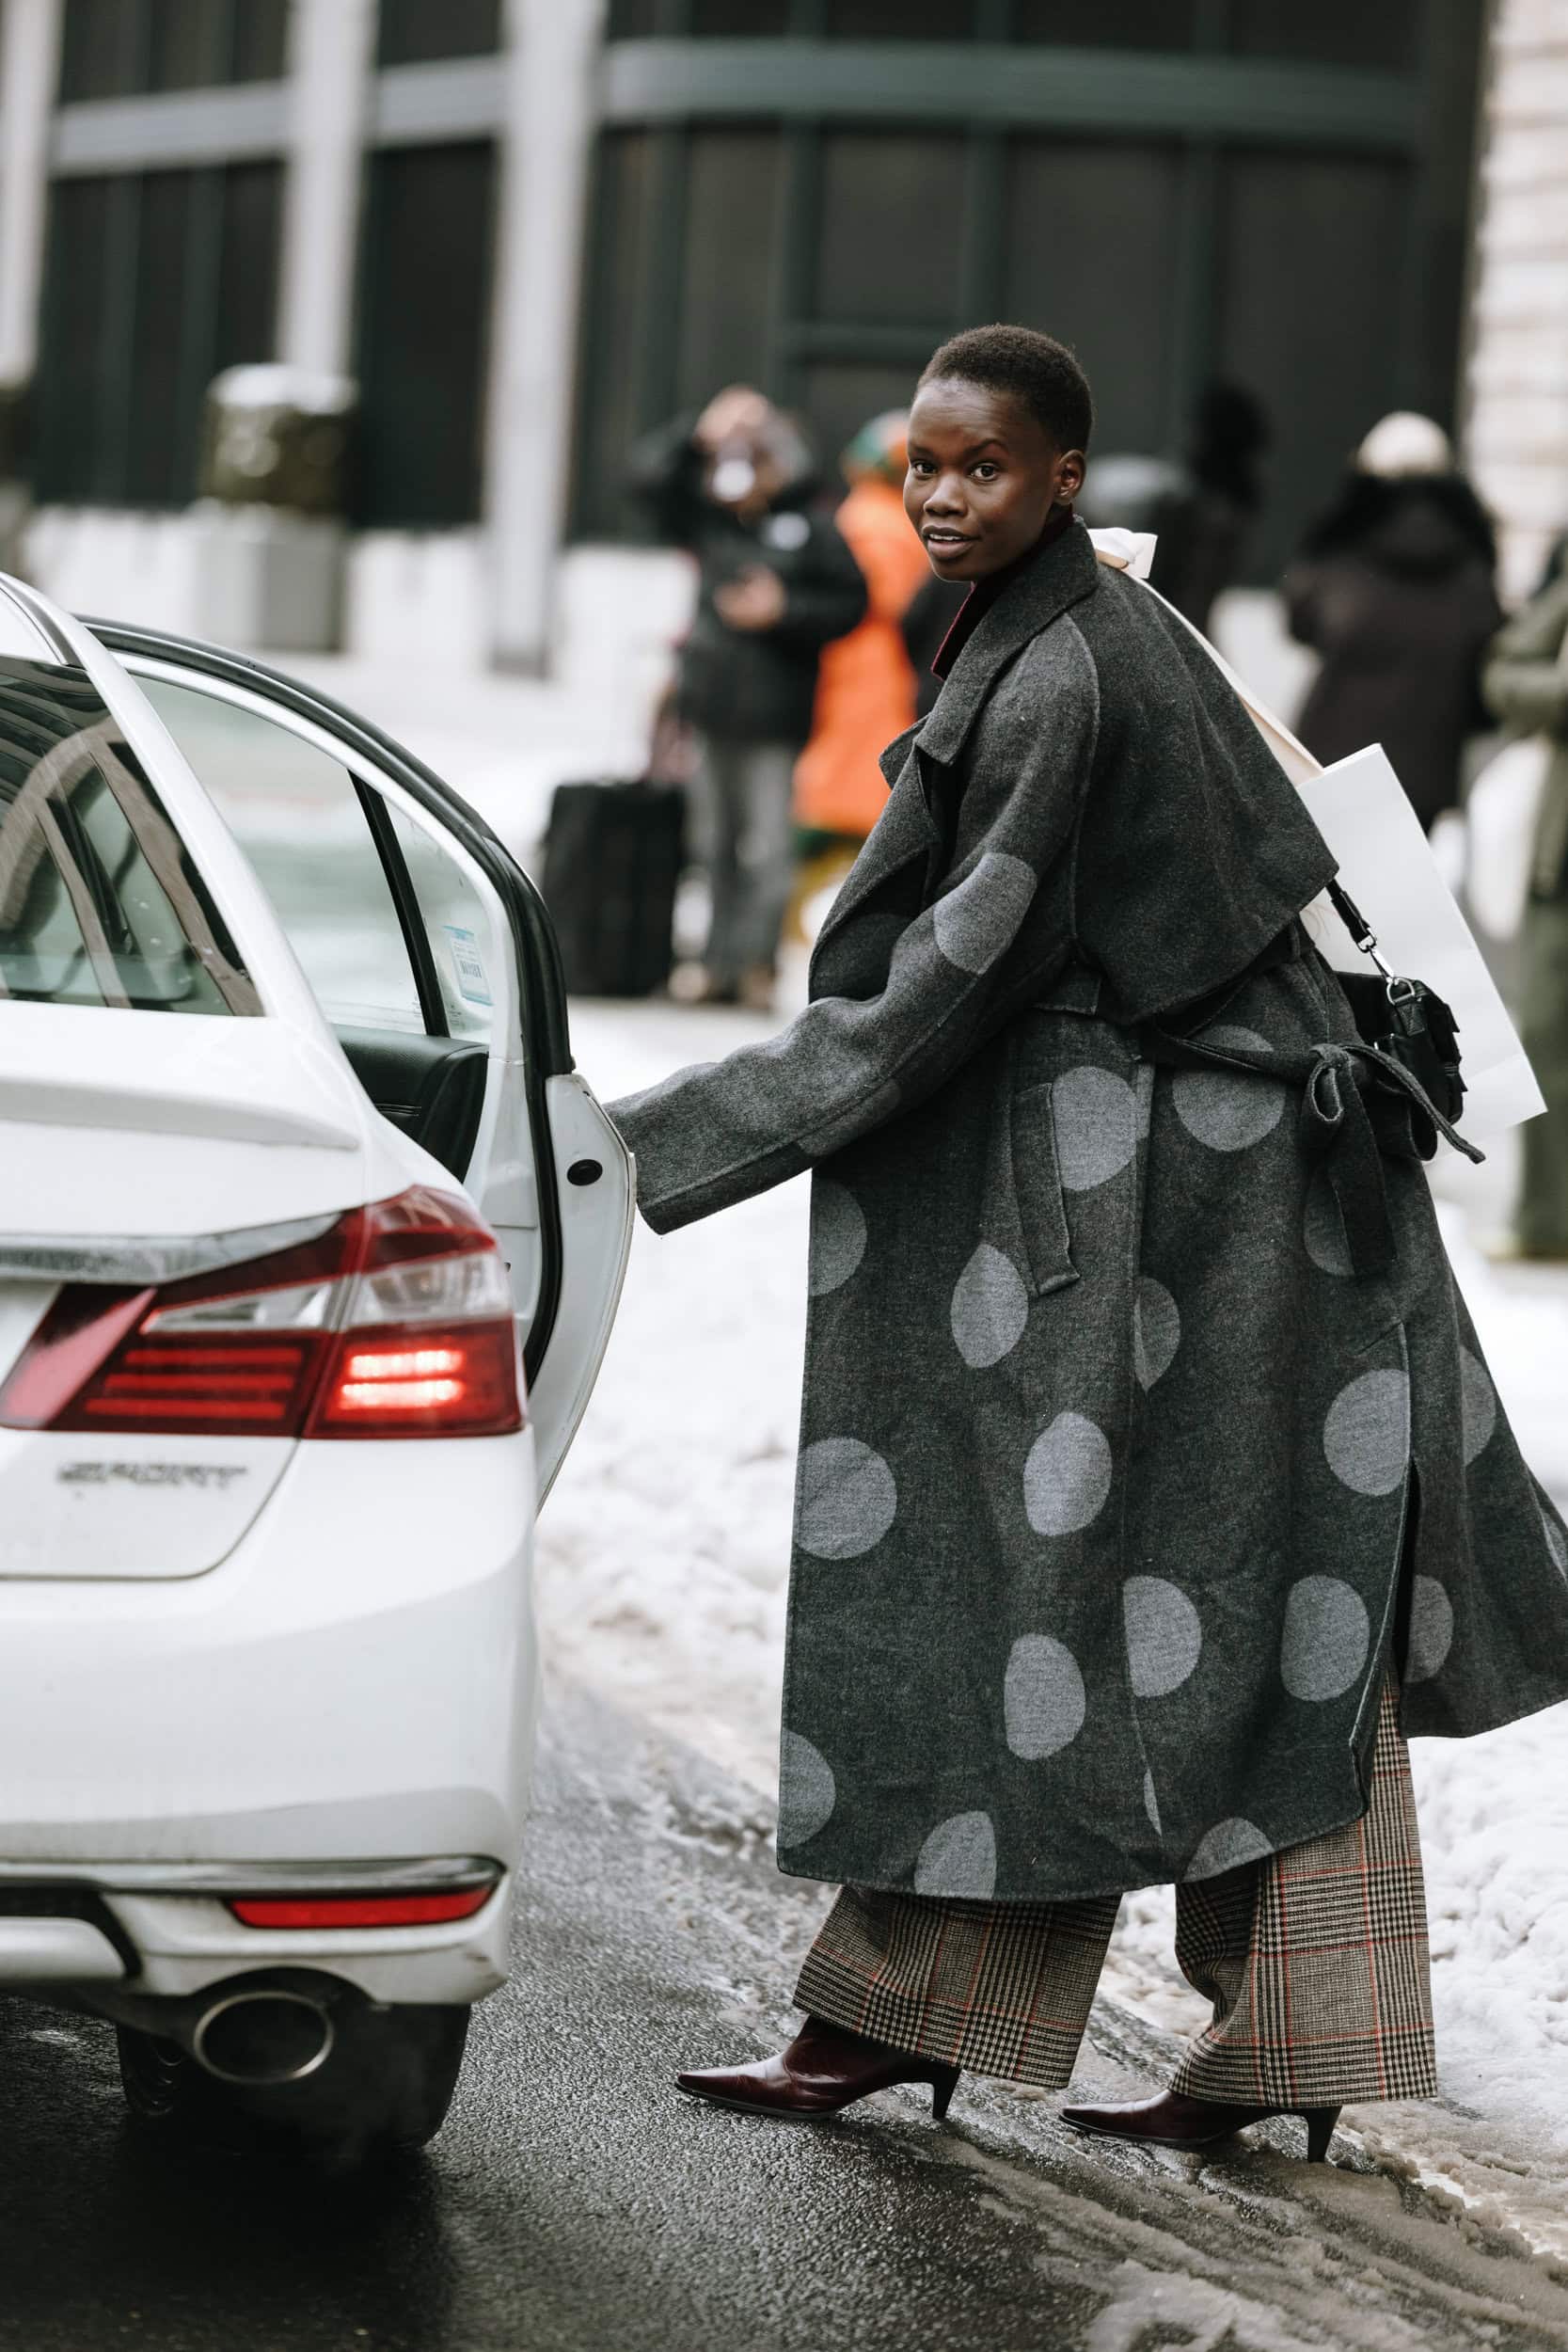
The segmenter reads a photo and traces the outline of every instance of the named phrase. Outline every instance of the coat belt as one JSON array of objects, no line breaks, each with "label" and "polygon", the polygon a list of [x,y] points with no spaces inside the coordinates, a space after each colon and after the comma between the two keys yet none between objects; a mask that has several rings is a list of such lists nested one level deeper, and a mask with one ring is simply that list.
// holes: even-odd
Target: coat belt
[{"label": "coat belt", "polygon": [[1273,1079],[1299,1089],[1298,1137],[1304,1150],[1322,1158],[1343,1224],[1353,1272],[1359,1279],[1389,1272],[1397,1254],[1382,1165],[1383,1156],[1418,1156],[1409,1145],[1402,1151],[1393,1142],[1394,1123],[1385,1116],[1381,1139],[1376,1106],[1418,1107],[1455,1148],[1477,1162],[1482,1156],[1433,1104],[1419,1081],[1400,1062],[1371,1044],[1323,1041],[1296,1052],[1261,1054],[1232,1046],[1218,1047],[1146,1024],[1141,1033],[1144,1057],[1169,1067],[1215,1067]]}]

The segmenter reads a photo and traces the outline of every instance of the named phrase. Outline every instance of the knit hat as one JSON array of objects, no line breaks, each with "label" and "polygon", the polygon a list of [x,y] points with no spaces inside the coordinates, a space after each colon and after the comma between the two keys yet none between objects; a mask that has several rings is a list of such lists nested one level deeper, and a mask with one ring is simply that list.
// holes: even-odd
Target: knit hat
[{"label": "knit hat", "polygon": [[901,485],[908,467],[907,438],[908,411],[900,409],[884,412],[862,426],[841,453],[841,469],[851,482],[869,473],[895,485]]}]

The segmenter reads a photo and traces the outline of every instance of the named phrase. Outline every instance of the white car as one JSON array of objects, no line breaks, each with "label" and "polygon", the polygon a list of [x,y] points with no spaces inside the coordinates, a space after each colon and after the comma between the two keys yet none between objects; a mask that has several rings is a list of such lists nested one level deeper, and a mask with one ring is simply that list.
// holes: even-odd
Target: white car
[{"label": "white car", "polygon": [[554,935],[531,884],[491,831],[416,761],[328,700],[238,657],[129,628],[82,625],[17,581],[0,580],[0,1987],[113,2019],[132,2108],[168,2130],[219,2117],[333,2146],[428,2138],[450,2105],[472,2003],[501,1983],[534,1738],[537,1672],[529,1592],[533,1519],[587,1403],[617,1303],[633,1215],[629,1157],[572,1063]]}]

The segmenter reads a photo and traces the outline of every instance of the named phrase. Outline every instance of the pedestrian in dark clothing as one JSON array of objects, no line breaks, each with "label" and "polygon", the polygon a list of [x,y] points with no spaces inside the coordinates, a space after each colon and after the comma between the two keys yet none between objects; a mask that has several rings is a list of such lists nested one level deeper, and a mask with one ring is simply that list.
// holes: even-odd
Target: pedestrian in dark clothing
[{"label": "pedestrian in dark clothing", "polygon": [[1291,634],[1321,656],[1321,667],[1297,723],[1297,733],[1319,758],[1329,764],[1377,741],[1382,744],[1424,825],[1459,803],[1464,740],[1491,723],[1480,697],[1479,665],[1502,615],[1495,589],[1496,548],[1491,521],[1468,481],[1449,469],[1447,437],[1428,420],[1396,414],[1373,429],[1333,505],[1310,530],[1282,585]]},{"label": "pedestrian in dark clothing", "polygon": [[1531,842],[1529,883],[1521,935],[1521,1036],[1546,1104],[1545,1115],[1528,1122],[1523,1131],[1522,1182],[1514,1220],[1513,1245],[1522,1258],[1568,1260],[1568,575],[1549,563],[1545,582],[1533,599],[1501,630],[1492,646],[1482,681],[1492,712],[1516,736],[1544,735],[1552,746]]},{"label": "pedestrian in dark clothing", "polygon": [[1336,866],[1300,798],[1198,639],[1135,579],[1101,564],[1073,512],[1091,421],[1089,389],[1069,352],[1027,329],[993,326],[954,338],[927,367],[911,412],[906,507],[941,578],[970,583],[935,709],[883,754],[890,802],[816,940],[808,1007],[784,1034],[612,1106],[636,1158],[639,1209],[665,1232],[814,1168],[809,1314],[777,1844],[786,1871],[844,1883],[800,1979],[807,2026],[778,2058],[681,2076],[691,2093],[765,2113],[821,2117],[895,2080],[930,2083],[941,2114],[962,2067],[1050,2087],[1068,2080],[1122,1890],[1176,1881],[1180,1963],[1214,2009],[1168,2092],[1130,2108],[1067,2110],[1080,2128],[1195,2149],[1275,2111],[1305,2112],[1321,2154],[1340,2101],[1431,2095],[1435,2086],[1420,1862],[1403,1732],[1478,1732],[1568,1696],[1568,1533],[1521,1459],[1446,1263],[1398,1069],[1362,1048],[1346,997],[1298,920]]},{"label": "pedestrian in dark clothing", "polygon": [[711,919],[696,993],[709,1001],[768,1004],[792,867],[792,797],[795,765],[811,731],[821,648],[858,625],[867,597],[859,567],[829,512],[819,506],[808,453],[799,431],[759,393],[736,386],[719,395],[698,418],[681,418],[642,444],[633,460],[633,480],[662,537],[695,553],[700,566],[695,616],[679,656],[675,706],[697,739],[693,799],[697,845],[711,885]]},{"label": "pedestrian in dark clothing", "polygon": [[1191,441],[1185,460],[1130,453],[1099,456],[1090,468],[1078,511],[1090,527],[1117,527],[1156,537],[1150,583],[1204,633],[1210,633],[1213,604],[1237,575],[1247,532],[1260,501],[1259,460],[1270,437],[1264,412],[1256,398],[1243,388],[1217,382],[1205,389],[1194,414]]}]

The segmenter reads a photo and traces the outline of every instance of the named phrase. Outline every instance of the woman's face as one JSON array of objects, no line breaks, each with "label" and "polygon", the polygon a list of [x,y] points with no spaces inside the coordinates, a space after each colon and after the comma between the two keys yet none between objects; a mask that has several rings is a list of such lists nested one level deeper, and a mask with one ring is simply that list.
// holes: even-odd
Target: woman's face
[{"label": "woman's face", "polygon": [[1038,540],[1055,505],[1070,503],[1082,486],[1085,463],[1082,453],[1058,451],[1045,428],[1013,396],[959,379],[943,377],[919,390],[911,413],[904,506],[938,577],[971,581],[982,579],[1023,556]]}]

